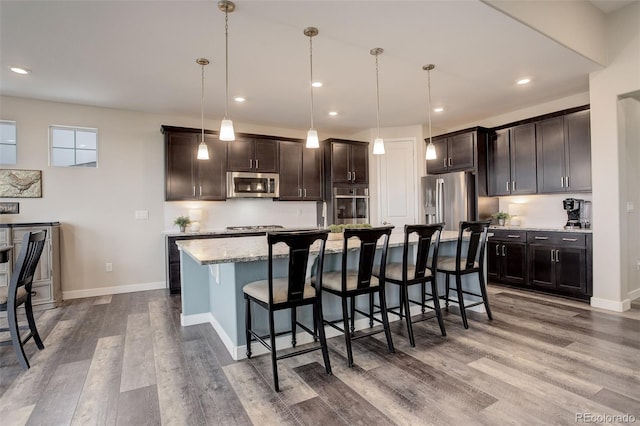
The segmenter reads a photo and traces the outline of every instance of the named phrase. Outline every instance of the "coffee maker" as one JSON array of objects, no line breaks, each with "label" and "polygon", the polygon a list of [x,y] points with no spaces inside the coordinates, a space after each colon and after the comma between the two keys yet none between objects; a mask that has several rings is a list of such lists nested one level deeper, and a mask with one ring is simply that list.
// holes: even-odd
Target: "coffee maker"
[{"label": "coffee maker", "polygon": [[565,229],[585,228],[590,228],[590,220],[591,202],[580,199],[571,198],[563,199],[563,208],[567,211],[568,220],[565,226]]}]

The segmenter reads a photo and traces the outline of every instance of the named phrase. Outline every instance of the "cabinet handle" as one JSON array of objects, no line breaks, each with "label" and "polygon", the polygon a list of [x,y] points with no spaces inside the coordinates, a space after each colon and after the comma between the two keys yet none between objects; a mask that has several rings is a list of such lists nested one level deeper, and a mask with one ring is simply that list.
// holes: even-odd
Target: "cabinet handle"
[{"label": "cabinet handle", "polygon": [[569,241],[573,242],[577,241],[577,238],[564,238],[563,236],[562,241]]},{"label": "cabinet handle", "polygon": [[357,181],[356,180],[356,173],[354,170],[352,173],[353,182]]},{"label": "cabinet handle", "polygon": [[199,196],[202,196],[202,187],[200,184],[199,189]]},{"label": "cabinet handle", "polygon": [[348,178],[347,176],[348,181],[351,181],[351,172],[349,171],[347,172]]},{"label": "cabinet handle", "polygon": [[302,189],[300,188],[298,188],[298,196],[301,197],[302,197]]},{"label": "cabinet handle", "polygon": [[564,177],[561,177],[561,188],[564,188]]},{"label": "cabinet handle", "polygon": [[556,254],[555,257],[556,255],[556,262],[559,263],[560,263],[559,254],[559,250],[555,250]]},{"label": "cabinet handle", "polygon": [[258,169],[259,169],[259,161],[257,158],[255,161],[255,168]]},{"label": "cabinet handle", "polygon": [[548,237],[540,236],[535,236],[534,238],[537,240],[548,240]]},{"label": "cabinet handle", "polygon": [[567,176],[565,176],[565,182],[566,188],[569,188],[570,186],[569,181],[569,177]]},{"label": "cabinet handle", "polygon": [[251,159],[249,159],[249,164],[250,164],[249,168],[252,169],[253,167],[253,160]]},{"label": "cabinet handle", "polygon": [[552,249],[550,252],[551,254],[551,261],[552,263],[555,262],[554,255],[555,250]]},{"label": "cabinet handle", "polygon": [[447,166],[447,158],[444,158],[443,161],[443,167],[446,168]]},{"label": "cabinet handle", "polygon": [[510,192],[510,183],[508,180],[506,183],[506,192]]},{"label": "cabinet handle", "polygon": [[512,181],[512,191],[516,191],[516,181]]},{"label": "cabinet handle", "polygon": [[452,160],[451,156],[448,160],[448,166],[451,167],[452,165]]},{"label": "cabinet handle", "polygon": [[195,198],[196,193],[195,189],[195,185],[192,187],[193,191],[193,195]]},{"label": "cabinet handle", "polygon": [[496,245],[496,256],[500,256],[499,247],[501,246],[499,245],[500,244]]},{"label": "cabinet handle", "polygon": [[506,246],[504,245],[502,245],[502,256],[506,256]]},{"label": "cabinet handle", "polygon": [[520,235],[508,235],[508,238],[520,238]]},{"label": "cabinet handle", "polygon": [[304,188],[303,193],[303,197],[306,198],[307,196],[307,190],[308,189]]}]

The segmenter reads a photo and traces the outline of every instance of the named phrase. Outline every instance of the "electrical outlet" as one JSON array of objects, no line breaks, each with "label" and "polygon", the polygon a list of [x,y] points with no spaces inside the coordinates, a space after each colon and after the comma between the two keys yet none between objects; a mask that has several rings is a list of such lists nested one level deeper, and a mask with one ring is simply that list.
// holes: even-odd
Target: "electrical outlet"
[{"label": "electrical outlet", "polygon": [[107,262],[106,265],[106,272],[112,272],[113,270],[113,266],[111,262]]},{"label": "electrical outlet", "polygon": [[297,208],[297,216],[302,216],[302,212],[301,208]]},{"label": "electrical outlet", "polygon": [[135,219],[138,220],[148,220],[149,218],[149,211],[147,210],[136,210],[135,213]]}]

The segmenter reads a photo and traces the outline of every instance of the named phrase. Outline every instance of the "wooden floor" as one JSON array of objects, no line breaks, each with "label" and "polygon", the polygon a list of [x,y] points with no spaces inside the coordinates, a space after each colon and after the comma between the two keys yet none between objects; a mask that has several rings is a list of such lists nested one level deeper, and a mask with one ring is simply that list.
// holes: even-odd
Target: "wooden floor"
[{"label": "wooden floor", "polygon": [[446,316],[447,338],[440,337],[435,320],[420,323],[415,327],[417,346],[410,348],[402,322],[393,323],[396,354],[388,355],[382,336],[354,342],[355,367],[347,369],[343,337],[329,339],[333,376],[325,375],[319,351],[279,362],[282,393],[273,392],[270,360],[264,356],[238,362],[232,360],[209,324],[182,328],[179,322],[180,299],[161,290],[68,301],[58,309],[41,312],[37,321],[46,349],[38,352],[33,341],[27,344],[32,369],[21,371],[11,347],[0,347],[0,422],[3,426],[29,424],[60,425],[197,425],[258,424],[379,425],[576,424],[576,416],[631,415],[640,423],[640,305],[635,303],[632,310],[619,315],[591,309],[587,304],[491,286],[490,291],[494,320],[489,322],[484,315],[471,314],[470,329],[464,330],[454,309]]}]

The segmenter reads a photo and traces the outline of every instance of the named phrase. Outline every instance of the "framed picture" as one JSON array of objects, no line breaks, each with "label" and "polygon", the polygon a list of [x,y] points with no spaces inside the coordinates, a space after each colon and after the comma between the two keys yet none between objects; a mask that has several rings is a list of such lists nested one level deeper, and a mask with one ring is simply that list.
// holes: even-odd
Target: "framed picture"
[{"label": "framed picture", "polygon": [[42,172],[38,170],[0,169],[0,198],[38,198],[42,197]]}]

